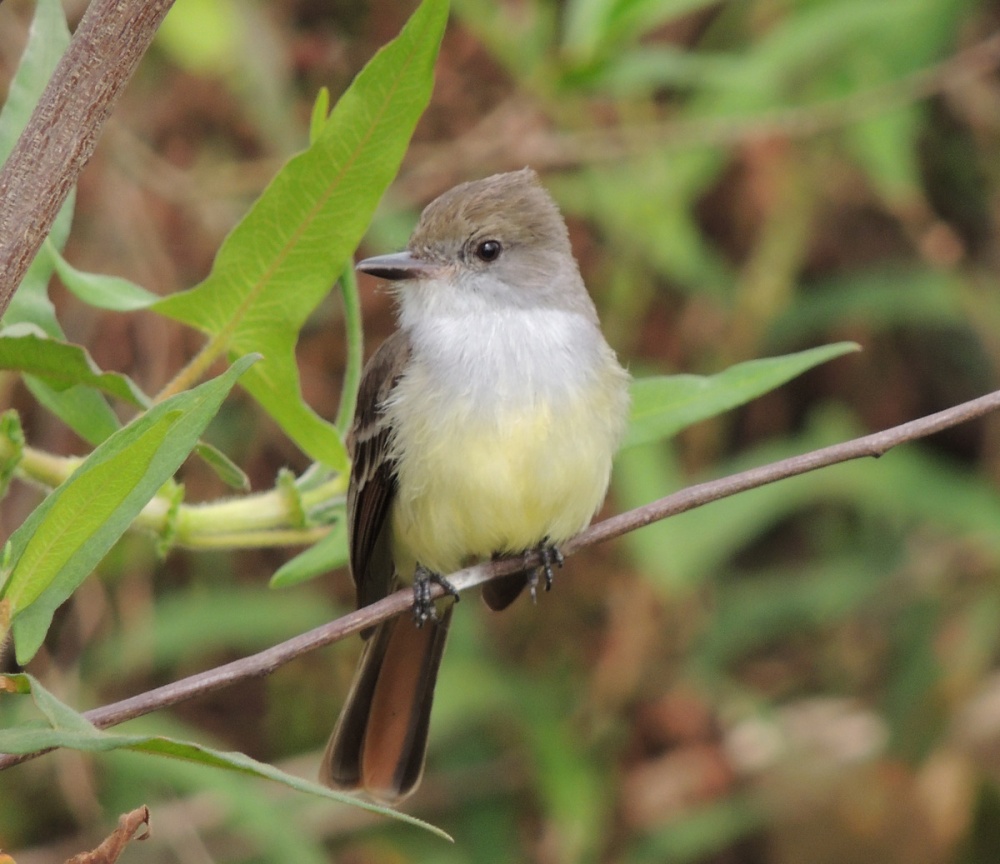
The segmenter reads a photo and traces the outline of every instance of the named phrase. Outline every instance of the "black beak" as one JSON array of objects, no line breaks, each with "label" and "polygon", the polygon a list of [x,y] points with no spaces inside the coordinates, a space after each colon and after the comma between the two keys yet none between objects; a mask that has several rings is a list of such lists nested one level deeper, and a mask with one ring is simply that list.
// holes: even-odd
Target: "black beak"
[{"label": "black beak", "polygon": [[409,251],[366,258],[356,264],[356,269],[380,278],[393,281],[430,278],[438,274],[442,268],[440,264],[425,261],[417,258]]}]

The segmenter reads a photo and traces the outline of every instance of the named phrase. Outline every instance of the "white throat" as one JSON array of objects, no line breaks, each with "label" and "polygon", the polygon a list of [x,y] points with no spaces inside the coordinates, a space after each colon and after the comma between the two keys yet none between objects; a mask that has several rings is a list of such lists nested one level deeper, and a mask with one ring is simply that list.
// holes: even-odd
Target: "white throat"
[{"label": "white throat", "polygon": [[484,406],[521,401],[526,404],[537,400],[558,402],[564,396],[576,396],[580,387],[594,380],[605,346],[602,336],[591,320],[575,312],[546,308],[518,309],[471,310],[457,315],[418,315],[403,323],[411,337],[413,361],[431,377],[435,387]]}]

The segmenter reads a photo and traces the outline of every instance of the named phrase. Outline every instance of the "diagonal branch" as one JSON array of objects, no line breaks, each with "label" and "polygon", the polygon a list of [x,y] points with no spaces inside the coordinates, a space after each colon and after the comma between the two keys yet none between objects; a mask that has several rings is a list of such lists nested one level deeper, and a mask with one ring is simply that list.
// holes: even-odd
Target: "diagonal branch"
[{"label": "diagonal branch", "polygon": [[[878,432],[690,487],[643,506],[595,524],[562,546],[565,555],[720,499],[817,469],[863,457],[878,457],[899,444],[919,439],[974,419],[1000,408],[1000,390],[942,411]],[[412,606],[413,598],[411,590],[405,588],[377,602],[258,653],[87,712],[83,715],[99,728],[106,728],[247,679],[264,676],[303,654],[338,641],[400,613]],[[540,563],[537,554],[479,564],[447,577],[455,588],[463,590]],[[0,755],[0,770],[27,760],[45,751],[20,756]],[[431,586],[434,598],[445,594],[440,585]]]},{"label": "diagonal branch", "polygon": [[53,220],[92,154],[102,128],[174,0],[92,0],[16,146],[0,172],[0,312],[1,316],[52,226]]}]

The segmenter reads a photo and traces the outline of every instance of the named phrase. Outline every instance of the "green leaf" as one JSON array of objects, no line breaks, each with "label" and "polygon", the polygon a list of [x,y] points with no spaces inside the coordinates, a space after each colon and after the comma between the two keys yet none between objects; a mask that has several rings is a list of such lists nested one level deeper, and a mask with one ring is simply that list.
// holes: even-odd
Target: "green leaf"
[{"label": "green leaf", "polygon": [[237,54],[241,48],[242,29],[246,20],[239,10],[239,4],[230,0],[186,0],[186,2],[173,5],[156,34],[156,44],[183,68],[205,76],[218,75],[239,68]]},{"label": "green leaf", "polygon": [[126,312],[147,308],[159,300],[159,296],[124,278],[83,272],[69,264],[62,256],[52,243],[47,241],[43,248],[43,254],[47,255],[51,263],[65,287],[81,300],[94,307],[113,311]]},{"label": "green leaf", "polygon": [[[39,0],[23,54],[10,84],[6,100],[0,113],[0,163],[7,159],[28,122],[36,104],[69,41],[70,35],[64,12],[60,0]],[[36,257],[4,315],[4,323],[32,322],[56,338],[63,335],[55,316],[54,308],[47,294],[47,286],[52,270],[45,255]],[[57,215],[50,235],[55,243],[62,245],[67,237],[72,217],[72,195]]]},{"label": "green leaf", "polygon": [[0,500],[5,495],[10,482],[21,460],[25,443],[24,435],[19,416],[12,408],[0,414],[0,449],[5,455],[0,456]]},{"label": "green leaf", "polygon": [[315,142],[282,169],[247,215],[226,239],[208,278],[193,289],[163,299],[153,307],[159,312],[211,335],[207,355],[259,351],[267,358],[241,382],[307,454],[336,468],[346,469],[347,453],[335,428],[317,415],[302,400],[294,351],[299,328],[342,272],[367,227],[382,194],[396,174],[411,134],[431,94],[434,62],[448,14],[445,0],[425,0],[397,38],[378,52],[340,99]]},{"label": "green leaf", "polygon": [[[159,300],[159,296],[124,278],[83,272],[69,264],[48,240],[43,248],[64,285],[79,299],[97,308],[125,312],[146,308]],[[194,450],[223,482],[234,489],[249,490],[250,484],[247,475],[221,451],[206,442],[199,442]],[[81,426],[103,420],[103,416],[87,411],[88,406],[82,406],[75,423]],[[93,435],[84,436],[92,443],[99,443],[119,427],[116,421],[109,430],[105,424],[95,441]],[[59,414],[63,417],[74,408],[70,400],[64,399]],[[135,388],[143,401],[135,404],[148,405],[148,398]],[[43,392],[36,395],[40,402],[47,403],[47,394]],[[130,388],[135,386],[130,379],[124,378]],[[78,426],[71,423],[75,430]]]},{"label": "green leaf", "polygon": [[12,151],[17,140],[25,127],[37,101],[69,43],[70,35],[62,5],[58,0],[38,0],[27,42],[16,72],[9,85],[7,97],[0,115],[0,162],[5,161]]},{"label": "green leaf", "polygon": [[243,491],[249,491],[251,487],[249,478],[245,472],[224,453],[214,446],[204,442],[199,442],[194,449],[195,453],[210,467],[219,479],[231,488]]},{"label": "green leaf", "polygon": [[145,407],[149,400],[127,376],[100,371],[85,349],[60,340],[61,330],[53,317],[55,335],[48,340],[31,331],[38,325],[14,324],[6,329],[0,339],[0,368],[19,370],[23,373],[26,384],[39,403],[61,419],[82,437],[95,446],[103,441],[120,427],[118,419],[98,390],[102,390],[131,404]]},{"label": "green leaf", "polygon": [[43,337],[33,332],[25,332],[23,327],[19,326],[0,332],[0,369],[14,370],[32,374],[44,380],[53,390],[62,391],[77,385],[96,388],[136,406],[145,407],[150,403],[145,394],[125,375],[102,371],[83,347]]},{"label": "green leaf", "polygon": [[110,733],[97,729],[83,716],[55,698],[34,677],[24,674],[3,676],[18,693],[24,693],[29,686],[32,699],[49,724],[47,728],[37,725],[25,725],[0,730],[0,753],[24,754],[47,748],[62,747],[88,752],[97,752],[121,749],[187,761],[275,781],[296,790],[377,813],[429,831],[447,840],[453,839],[442,830],[421,820],[389,808],[373,804],[292,775],[238,752],[224,752],[193,743],[155,735]]},{"label": "green leaf", "polygon": [[314,143],[319,137],[328,119],[330,103],[330,93],[328,88],[324,86],[319,89],[312,110],[310,120],[310,133],[309,138],[310,144]]},{"label": "green leaf", "polygon": [[632,387],[632,409],[629,430],[623,447],[629,447],[671,437],[684,428],[744,404],[772,390],[813,367],[829,360],[860,349],[855,343],[841,342],[780,357],[760,359],[741,363],[713,376],[677,375],[645,378],[634,381]]},{"label": "green leaf", "polygon": [[11,537],[12,570],[2,589],[12,618],[18,662],[26,663],[39,648],[55,610],[75,590],[188,455],[234,383],[256,358],[249,355],[236,363],[223,375],[159,404],[110,437],[87,458],[80,467],[37,508]]},{"label": "green leaf", "polygon": [[342,510],[340,516],[331,528],[330,532],[315,544],[281,566],[274,574],[269,583],[271,588],[285,588],[302,582],[344,566],[348,560],[347,532],[346,527],[346,515]]}]

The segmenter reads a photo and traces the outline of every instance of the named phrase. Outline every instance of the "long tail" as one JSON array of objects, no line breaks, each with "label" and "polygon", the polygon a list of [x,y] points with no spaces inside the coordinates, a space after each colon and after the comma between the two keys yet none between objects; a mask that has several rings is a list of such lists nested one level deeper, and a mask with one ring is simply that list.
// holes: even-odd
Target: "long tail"
[{"label": "long tail", "polygon": [[417,787],[422,776],[435,683],[446,640],[453,604],[448,604],[437,621],[417,627],[410,616],[404,614],[379,625],[367,643],[345,704],[324,755],[320,773],[321,781],[334,788],[349,791],[364,790],[373,798],[385,803],[396,803],[411,794]]}]

